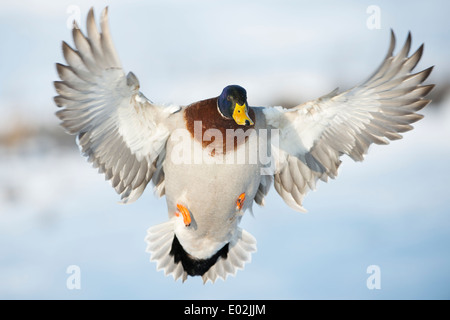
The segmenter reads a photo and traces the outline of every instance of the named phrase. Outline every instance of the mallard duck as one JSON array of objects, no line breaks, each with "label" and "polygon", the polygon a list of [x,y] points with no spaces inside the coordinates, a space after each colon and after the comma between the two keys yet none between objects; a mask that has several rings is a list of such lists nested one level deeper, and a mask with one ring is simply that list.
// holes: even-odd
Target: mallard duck
[{"label": "mallard duck", "polygon": [[337,89],[326,95],[292,108],[274,107],[252,107],[248,105],[246,89],[238,85],[226,86],[218,96],[184,106],[155,104],[141,93],[138,78],[131,72],[125,73],[112,42],[108,22],[108,11],[106,7],[101,16],[100,31],[96,26],[93,10],[88,11],[86,37],[75,23],[73,29],[74,48],[63,42],[62,49],[67,65],[57,64],[57,71],[61,80],[54,83],[58,95],[53,100],[62,109],[56,113],[67,132],[76,136],[83,155],[110,181],[124,203],[131,203],[140,197],[147,185],[151,182],[157,195],[166,198],[169,218],[167,222],[149,228],[146,238],[151,259],[157,263],[157,269],[184,281],[190,276],[201,276],[205,282],[233,275],[251,260],[251,254],[256,251],[256,239],[239,226],[242,216],[251,209],[254,202],[261,206],[272,184],[278,193],[293,210],[304,211],[302,200],[308,191],[315,188],[317,181],[335,177],[344,154],[356,161],[362,161],[371,144],[383,144],[402,138],[401,134],[412,129],[411,124],[424,117],[416,113],[431,101],[424,98],[432,89],[434,85],[422,85],[432,71],[432,67],[416,73],[411,73],[423,54],[423,45],[409,57],[411,34],[398,54],[394,55],[395,37],[392,31],[389,50],[380,67],[363,83],[341,93]]}]

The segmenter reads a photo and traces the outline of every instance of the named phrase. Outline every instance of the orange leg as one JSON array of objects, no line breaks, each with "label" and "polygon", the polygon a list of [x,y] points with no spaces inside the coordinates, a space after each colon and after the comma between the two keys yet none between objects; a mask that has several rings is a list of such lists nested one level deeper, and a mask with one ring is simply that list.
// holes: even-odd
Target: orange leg
[{"label": "orange leg", "polygon": [[239,196],[236,202],[236,208],[239,210],[241,210],[244,204],[245,199],[246,195],[245,192],[240,195]]},{"label": "orange leg", "polygon": [[174,214],[177,216],[179,216],[179,213],[181,213],[183,217],[183,220],[187,228],[191,223],[191,216],[189,210],[184,206],[180,204],[177,204],[177,209],[179,210]]}]

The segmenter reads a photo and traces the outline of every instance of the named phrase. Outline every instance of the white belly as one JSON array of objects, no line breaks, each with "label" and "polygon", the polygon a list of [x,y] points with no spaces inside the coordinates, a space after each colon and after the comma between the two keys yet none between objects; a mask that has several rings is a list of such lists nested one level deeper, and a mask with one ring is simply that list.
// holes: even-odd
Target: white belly
[{"label": "white belly", "polygon": [[[188,208],[191,214],[192,222],[189,230],[175,230],[177,237],[186,251],[199,258],[207,257],[210,251],[214,253],[230,240],[237,227],[243,212],[251,206],[261,180],[259,163],[252,153],[257,151],[258,136],[254,134],[248,138],[247,142],[241,145],[234,151],[227,152],[224,156],[217,153],[211,157],[211,150],[201,148],[200,144],[189,136],[185,136],[181,139],[168,139],[166,158],[164,163],[165,183],[165,192],[170,219],[177,210],[176,205],[181,204]],[[246,194],[243,210],[239,211],[237,207],[237,199],[242,193]],[[186,240],[183,245],[183,236]]]}]

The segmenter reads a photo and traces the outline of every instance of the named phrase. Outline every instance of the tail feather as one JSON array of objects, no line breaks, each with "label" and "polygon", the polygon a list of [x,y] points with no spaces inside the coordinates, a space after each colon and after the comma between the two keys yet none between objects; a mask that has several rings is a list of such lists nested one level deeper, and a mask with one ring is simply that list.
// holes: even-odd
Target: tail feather
[{"label": "tail feather", "polygon": [[218,277],[225,280],[228,275],[235,275],[239,269],[243,269],[245,264],[251,262],[251,254],[256,251],[256,239],[248,232],[242,229],[238,228],[236,235],[229,245],[229,250],[226,258],[219,258],[217,261],[202,277],[204,283],[210,281],[214,283]]},{"label": "tail feather", "polygon": [[[166,276],[172,275],[175,281],[181,278],[183,282],[187,279],[188,275],[187,271],[185,270],[181,261],[175,262],[174,256],[172,250],[175,236],[174,229],[174,219],[169,221],[149,228],[145,239],[147,243],[147,247],[146,252],[151,253],[150,261],[156,262],[158,272],[163,269]],[[238,228],[233,239],[229,242],[227,254],[219,257],[215,263],[207,271],[201,275],[204,284],[210,281],[213,283],[219,278],[225,281],[228,275],[235,275],[239,269],[243,269],[245,264],[251,262],[251,254],[256,251],[256,239],[249,233],[242,229]]]},{"label": "tail feather", "polygon": [[176,263],[170,253],[174,236],[175,236],[174,231],[173,220],[169,220],[168,222],[153,226],[148,229],[146,238],[147,246],[146,252],[150,253],[151,256],[150,261],[155,261],[157,265],[157,270],[164,270],[165,276],[172,275],[176,282],[181,277],[183,282],[187,279],[187,274],[180,262]]}]

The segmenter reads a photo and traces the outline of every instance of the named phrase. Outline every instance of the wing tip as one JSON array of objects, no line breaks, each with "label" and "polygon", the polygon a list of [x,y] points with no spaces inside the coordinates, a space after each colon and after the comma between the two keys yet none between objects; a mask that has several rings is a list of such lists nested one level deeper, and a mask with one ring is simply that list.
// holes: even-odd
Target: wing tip
[{"label": "wing tip", "polygon": [[91,6],[88,12],[88,18],[90,16],[94,17],[94,8],[95,7]]},{"label": "wing tip", "polygon": [[57,63],[55,64],[58,75],[61,80],[63,75],[64,70],[67,66],[61,63]]},{"label": "wing tip", "polygon": [[412,41],[412,34],[410,30],[409,29],[407,36],[407,40],[406,41],[407,43],[411,43]]},{"label": "wing tip", "polygon": [[76,20],[74,19],[72,23],[72,31],[74,30],[78,30],[80,29],[78,24]]},{"label": "wing tip", "polygon": [[[53,97],[53,100],[57,107],[65,107],[65,103],[61,100],[64,99],[59,95]],[[61,119],[60,117],[61,113],[62,110],[60,110],[56,112],[57,117]]]},{"label": "wing tip", "polygon": [[104,6],[106,7],[102,10],[101,17],[101,22],[102,26],[104,24],[108,24],[109,22],[108,14],[109,10],[109,7],[108,6]]},{"label": "wing tip", "polygon": [[394,31],[392,28],[390,29],[391,33],[390,46],[389,45],[388,53],[386,58],[391,57],[392,57],[392,55],[396,45],[396,36]]},{"label": "wing tip", "polygon": [[63,53],[67,50],[72,49],[70,45],[65,41],[62,41],[61,47],[62,46]]}]

